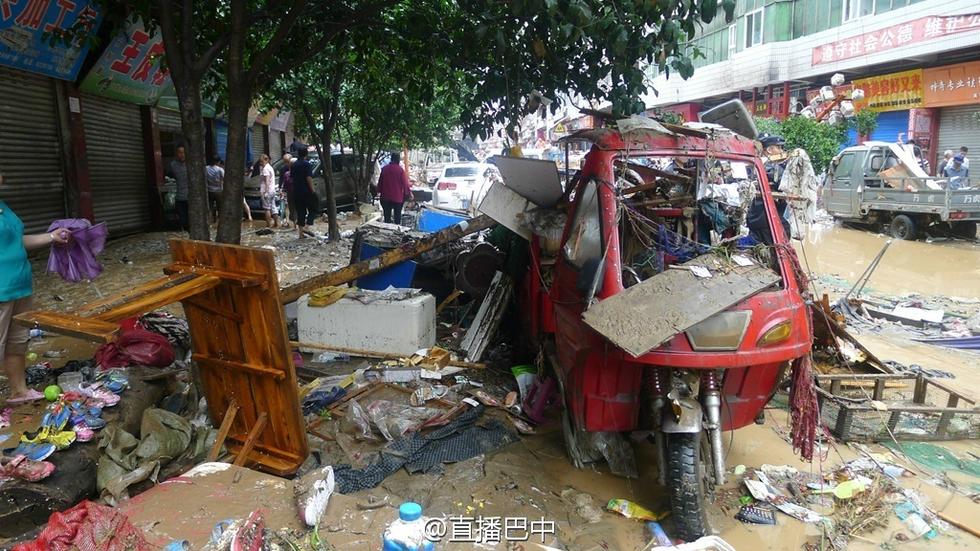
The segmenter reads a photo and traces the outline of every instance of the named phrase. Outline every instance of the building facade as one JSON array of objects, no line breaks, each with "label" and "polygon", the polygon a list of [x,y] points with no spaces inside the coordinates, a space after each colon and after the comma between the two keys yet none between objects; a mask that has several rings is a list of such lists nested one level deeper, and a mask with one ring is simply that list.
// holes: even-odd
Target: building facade
[{"label": "building facade", "polygon": [[891,141],[915,139],[929,150],[933,160],[945,150],[968,146],[972,157],[980,157],[980,46],[980,4],[974,0],[745,0],[737,3],[735,21],[727,23],[720,17],[705,27],[691,45],[705,54],[695,61],[695,75],[686,81],[675,75],[649,73],[651,90],[658,90],[645,98],[648,107],[694,113],[732,98],[741,98],[757,116],[785,117],[798,111],[821,86],[829,85],[831,75],[843,72],[850,86],[863,88],[867,97],[857,107],[879,112],[878,129],[868,138]]},{"label": "building facade", "polygon": [[[101,21],[96,2],[81,0],[69,3],[23,2],[6,6],[0,21],[0,171],[5,175],[0,197],[23,219],[27,232],[43,231],[54,218],[78,217],[107,223],[113,235],[168,228],[170,215],[165,169],[184,137],[169,76],[157,61],[163,50],[160,35],[150,35],[138,20],[129,22],[125,30],[104,38],[99,49],[48,43],[45,34],[87,20],[96,29]],[[250,156],[262,153],[280,154],[291,135],[292,122],[288,113],[271,112],[259,118],[250,131]],[[208,155],[225,155],[219,129],[223,124],[211,105],[204,108]]]}]

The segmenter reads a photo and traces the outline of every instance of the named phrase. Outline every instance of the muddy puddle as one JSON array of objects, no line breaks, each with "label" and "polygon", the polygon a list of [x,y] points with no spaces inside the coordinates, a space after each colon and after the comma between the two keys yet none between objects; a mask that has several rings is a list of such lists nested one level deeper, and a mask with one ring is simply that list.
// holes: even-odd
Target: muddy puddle
[{"label": "muddy puddle", "polygon": [[[894,240],[868,283],[868,289],[886,294],[897,295],[913,294],[980,299],[980,243],[960,240],[908,241]],[[796,244],[801,251],[800,260],[812,271],[823,276],[833,276],[853,284],[865,270],[890,237],[869,231],[830,223],[813,226],[805,241]]]}]

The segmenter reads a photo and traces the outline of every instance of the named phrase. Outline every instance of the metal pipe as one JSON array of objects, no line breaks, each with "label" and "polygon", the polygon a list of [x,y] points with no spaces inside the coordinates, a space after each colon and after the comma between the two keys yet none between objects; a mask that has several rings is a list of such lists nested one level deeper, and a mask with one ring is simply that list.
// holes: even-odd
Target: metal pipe
[{"label": "metal pipe", "polygon": [[652,409],[654,444],[657,452],[658,474],[658,485],[665,486],[667,482],[667,455],[666,436],[662,429],[664,410],[667,404],[666,395],[666,382],[669,382],[669,373],[664,367],[652,370],[650,381],[652,400]]},{"label": "metal pipe", "polygon": [[700,394],[706,420],[705,427],[708,433],[714,471],[715,485],[724,484],[725,470],[721,423],[721,402],[720,383],[717,370],[708,370],[702,376]]}]

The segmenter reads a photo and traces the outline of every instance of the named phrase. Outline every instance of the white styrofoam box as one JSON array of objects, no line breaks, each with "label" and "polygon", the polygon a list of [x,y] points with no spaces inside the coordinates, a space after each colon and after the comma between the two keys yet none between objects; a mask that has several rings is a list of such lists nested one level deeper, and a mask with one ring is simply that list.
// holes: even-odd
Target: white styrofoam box
[{"label": "white styrofoam box", "polygon": [[[409,355],[420,349],[434,347],[436,336],[436,303],[434,295],[423,293],[403,300],[380,298],[368,304],[346,297],[326,307],[309,307],[308,302],[309,298],[306,294],[298,300],[298,323],[299,341],[306,343]],[[362,289],[361,293],[371,293]]]}]

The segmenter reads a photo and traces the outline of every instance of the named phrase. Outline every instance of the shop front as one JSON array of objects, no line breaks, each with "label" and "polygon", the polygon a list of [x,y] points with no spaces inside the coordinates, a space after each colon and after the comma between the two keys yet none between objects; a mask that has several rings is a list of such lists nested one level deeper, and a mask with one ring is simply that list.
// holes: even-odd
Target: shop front
[{"label": "shop front", "polygon": [[980,60],[924,70],[924,103],[926,107],[938,110],[937,146],[935,155],[938,162],[945,150],[959,151],[960,147],[967,147],[969,151],[968,155],[974,167],[970,174],[980,169],[980,132]]}]

